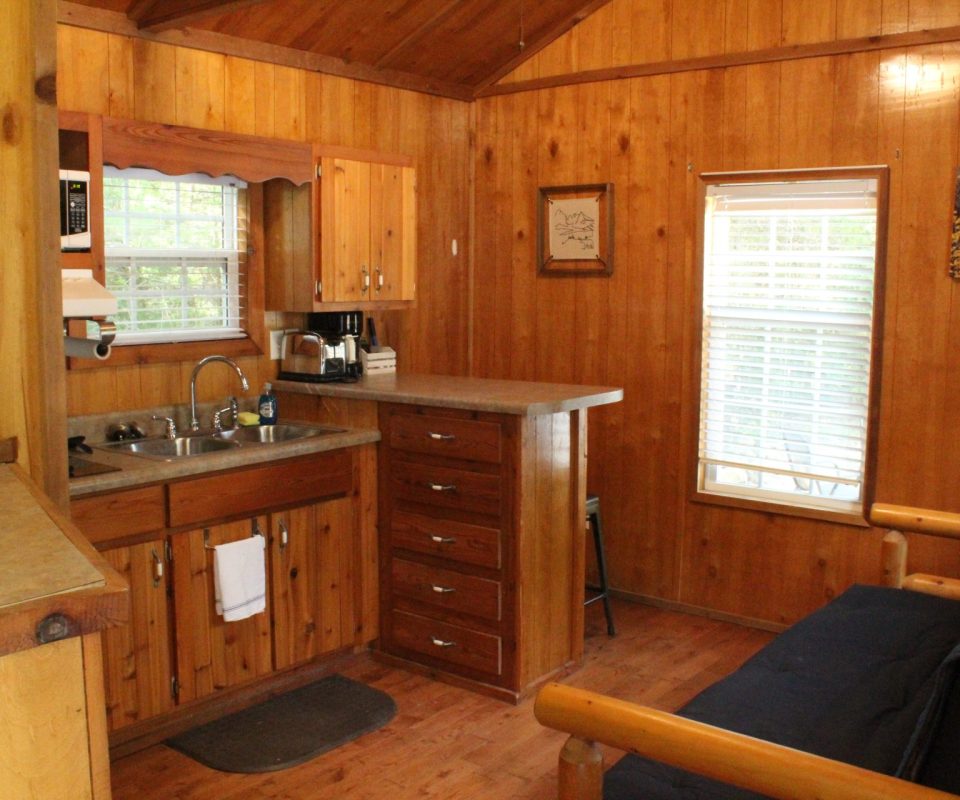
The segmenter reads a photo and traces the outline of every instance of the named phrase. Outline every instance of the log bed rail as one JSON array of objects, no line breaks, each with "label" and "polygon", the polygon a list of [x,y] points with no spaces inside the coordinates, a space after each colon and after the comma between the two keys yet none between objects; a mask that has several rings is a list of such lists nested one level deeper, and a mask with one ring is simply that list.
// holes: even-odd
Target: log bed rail
[{"label": "log bed rail", "polygon": [[[959,800],[957,796],[861,768],[725,730],[665,712],[557,683],[548,683],[538,694],[533,713],[544,726],[571,734],[559,755],[558,800],[602,800],[603,758],[600,743],[781,800]],[[960,514],[888,504],[872,504],[869,519],[874,526],[889,528],[882,545],[884,584],[960,600],[960,580],[922,574],[906,575],[907,543],[905,532],[960,539]]]}]

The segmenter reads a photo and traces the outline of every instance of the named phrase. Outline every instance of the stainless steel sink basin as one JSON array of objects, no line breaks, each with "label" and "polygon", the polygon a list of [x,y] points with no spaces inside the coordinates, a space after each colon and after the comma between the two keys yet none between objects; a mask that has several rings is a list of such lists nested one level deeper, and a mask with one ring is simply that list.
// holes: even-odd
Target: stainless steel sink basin
[{"label": "stainless steel sink basin", "polygon": [[279,423],[272,425],[266,425],[243,427],[224,431],[216,435],[219,439],[240,444],[260,444],[286,442],[344,432],[345,429],[327,426],[312,426],[289,423]]},{"label": "stainless steel sink basin", "polygon": [[127,441],[98,446],[106,449],[151,458],[170,460],[176,458],[194,456],[233,449],[240,443],[225,440],[209,435],[199,436],[185,436],[172,439],[144,439],[132,441]]},{"label": "stainless steel sink basin", "polygon": [[169,460],[230,450],[238,447],[274,444],[345,432],[344,428],[286,423],[238,428],[215,433],[202,433],[168,439],[164,438],[152,438],[97,445],[97,448],[160,460]]}]

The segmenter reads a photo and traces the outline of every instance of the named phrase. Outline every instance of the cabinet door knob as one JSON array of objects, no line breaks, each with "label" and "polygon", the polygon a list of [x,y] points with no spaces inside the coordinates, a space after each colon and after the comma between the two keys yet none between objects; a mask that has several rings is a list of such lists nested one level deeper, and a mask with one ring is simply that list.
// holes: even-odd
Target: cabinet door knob
[{"label": "cabinet door knob", "polygon": [[442,441],[451,441],[456,439],[456,436],[452,434],[447,434],[435,432],[428,432],[427,436],[433,440]]},{"label": "cabinet door knob", "polygon": [[440,484],[429,482],[428,483],[429,488],[433,490],[439,492],[452,492],[456,491],[456,485],[452,484]]},{"label": "cabinet door knob", "polygon": [[456,646],[456,642],[452,641],[446,641],[433,636],[430,637],[432,644],[438,647],[447,648]]},{"label": "cabinet door knob", "polygon": [[431,584],[431,588],[433,592],[440,594],[454,593],[456,589],[452,587],[448,587],[440,585],[435,584]]},{"label": "cabinet door knob", "polygon": [[453,544],[457,542],[456,538],[452,537],[444,537],[437,535],[430,535],[430,539],[435,543],[440,544]]}]

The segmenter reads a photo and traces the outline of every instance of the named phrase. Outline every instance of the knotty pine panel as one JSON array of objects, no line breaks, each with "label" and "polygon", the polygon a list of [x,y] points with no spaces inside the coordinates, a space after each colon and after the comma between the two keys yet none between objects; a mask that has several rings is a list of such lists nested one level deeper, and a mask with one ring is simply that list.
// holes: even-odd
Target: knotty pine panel
[{"label": "knotty pine panel", "polygon": [[807,44],[960,25],[960,0],[857,0],[721,0],[712,4],[697,0],[612,0],[500,80],[505,83],[601,68],[743,52],[787,45]]},{"label": "knotty pine panel", "polygon": [[[61,63],[83,63],[83,70],[60,70],[58,87],[60,108],[159,122],[406,153],[413,156],[418,172],[418,300],[416,309],[381,314],[378,319],[381,338],[396,348],[403,370],[464,375],[467,370],[467,254],[469,250],[469,187],[470,107],[465,103],[274,65],[60,25],[57,35]],[[68,414],[75,415],[184,402],[192,362],[76,370],[67,373]],[[210,368],[200,376],[198,398],[213,402],[241,391],[230,371]],[[247,397],[257,396],[264,381],[275,379],[276,363],[261,357],[238,359],[251,384]],[[300,320],[267,313],[267,327],[297,325]],[[458,239],[459,256],[452,255],[451,239]]]},{"label": "knotty pine panel", "polygon": [[[951,412],[960,384],[950,350],[960,333],[956,290],[945,274],[954,170],[960,158],[960,46],[940,45],[890,52],[868,53],[560,88],[481,100],[477,103],[476,196],[477,279],[473,298],[473,370],[480,376],[590,381],[626,387],[623,404],[590,410],[589,489],[601,495],[612,584],[620,590],[773,622],[790,623],[855,582],[879,582],[879,530],[688,502],[696,419],[689,389],[695,371],[689,361],[696,325],[690,325],[698,173],[718,169],[761,169],[882,163],[890,166],[891,180],[877,500],[948,509],[960,509],[960,488],[949,478],[960,469],[957,425]],[[537,186],[606,179],[616,182],[616,266],[611,278],[537,278],[534,219]],[[910,569],[960,576],[960,552],[950,543],[912,535]],[[852,30],[846,11],[874,5],[836,0],[837,30]],[[747,21],[751,45],[771,29],[773,14]],[[884,3],[883,27],[895,26],[899,5]],[[624,13],[622,0],[614,0],[597,14]],[[749,15],[762,13],[762,3],[738,2]],[[651,3],[633,2],[634,13],[653,14]],[[491,336],[509,315],[509,335]],[[506,218],[513,221],[507,249]],[[877,25],[872,16],[857,31]]]}]

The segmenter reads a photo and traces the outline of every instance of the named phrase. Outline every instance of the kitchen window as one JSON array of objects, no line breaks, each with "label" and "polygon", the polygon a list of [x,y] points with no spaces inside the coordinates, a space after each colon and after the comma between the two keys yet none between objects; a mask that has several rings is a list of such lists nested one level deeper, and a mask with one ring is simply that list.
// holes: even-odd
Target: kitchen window
[{"label": "kitchen window", "polygon": [[104,222],[107,286],[118,298],[116,345],[165,343],[244,338],[247,256],[246,183],[230,176],[215,179],[201,174],[170,176],[148,169],[117,169],[106,165],[104,169]]},{"label": "kitchen window", "polygon": [[706,175],[702,238],[702,288],[697,491],[700,495],[848,515],[861,513],[872,459],[871,395],[877,390],[879,363],[876,357],[885,235],[886,172],[877,168],[793,173]]}]

